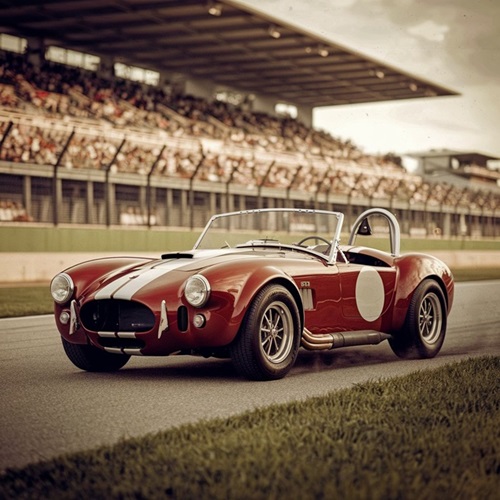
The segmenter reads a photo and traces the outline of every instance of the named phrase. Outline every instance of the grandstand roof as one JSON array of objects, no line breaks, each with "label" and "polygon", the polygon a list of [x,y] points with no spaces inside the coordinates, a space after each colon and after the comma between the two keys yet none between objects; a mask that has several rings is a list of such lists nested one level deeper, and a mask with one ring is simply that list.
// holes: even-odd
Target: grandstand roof
[{"label": "grandstand roof", "polygon": [[339,105],[457,94],[453,91],[370,58],[315,34],[308,32],[230,0],[215,1],[195,0],[1,0],[0,5],[0,31],[27,37],[43,37],[46,43],[102,56],[107,56],[127,64],[158,70],[170,74],[212,80],[228,87],[271,96],[279,100],[310,107]]}]

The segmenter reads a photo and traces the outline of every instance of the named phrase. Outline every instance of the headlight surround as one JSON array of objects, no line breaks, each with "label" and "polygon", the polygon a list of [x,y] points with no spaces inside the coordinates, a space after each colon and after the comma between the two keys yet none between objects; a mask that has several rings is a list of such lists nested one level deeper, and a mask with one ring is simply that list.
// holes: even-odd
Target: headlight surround
[{"label": "headlight surround", "polygon": [[188,303],[194,307],[203,307],[207,302],[210,296],[211,289],[209,281],[203,276],[198,274],[190,277],[186,282],[184,290],[184,294],[186,299]]},{"label": "headlight surround", "polygon": [[61,304],[68,302],[71,298],[73,294],[74,290],[74,285],[73,281],[70,276],[65,273],[60,273],[53,278],[51,282],[50,289],[52,297],[56,303]]}]

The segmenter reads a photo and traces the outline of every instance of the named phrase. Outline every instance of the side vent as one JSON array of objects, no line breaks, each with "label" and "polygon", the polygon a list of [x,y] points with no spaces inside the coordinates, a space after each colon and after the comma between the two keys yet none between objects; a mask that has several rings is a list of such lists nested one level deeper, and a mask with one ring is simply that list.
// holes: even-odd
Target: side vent
[{"label": "side vent", "polygon": [[302,288],[300,290],[300,294],[302,299],[303,307],[304,305],[304,310],[314,310],[313,292],[311,288]]},{"label": "side vent", "polygon": [[179,331],[187,331],[188,327],[188,312],[186,307],[181,305],[178,309],[177,313],[177,317],[178,327]]}]

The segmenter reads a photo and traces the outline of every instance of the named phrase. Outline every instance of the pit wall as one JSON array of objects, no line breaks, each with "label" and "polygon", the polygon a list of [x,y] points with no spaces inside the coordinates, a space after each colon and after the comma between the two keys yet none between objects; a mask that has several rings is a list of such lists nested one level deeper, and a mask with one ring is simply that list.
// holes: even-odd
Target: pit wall
[{"label": "pit wall", "polygon": [[[48,283],[55,274],[75,264],[97,258],[122,255],[127,256],[137,256],[155,258],[159,258],[162,253],[152,252],[116,252],[112,253],[78,252],[65,253],[57,252],[24,252],[20,253],[4,252],[0,254],[0,284],[9,285],[28,283]],[[434,251],[431,253],[445,262],[453,269],[469,267],[483,268],[500,267],[500,251]]]},{"label": "pit wall", "polygon": [[[148,229],[142,228],[132,229],[93,227],[60,227],[20,224],[8,226],[0,226],[0,283],[6,284],[29,283],[48,283],[55,274],[75,264],[96,258],[121,255],[159,258],[163,252],[191,249],[201,231],[180,228],[170,229]],[[476,267],[500,267],[500,240],[428,239],[406,238],[401,241],[402,253],[413,251],[422,251],[436,256],[446,262],[451,268]],[[383,247],[387,240],[375,239],[369,241],[376,247]],[[344,235],[342,242],[347,242],[348,236]]]}]

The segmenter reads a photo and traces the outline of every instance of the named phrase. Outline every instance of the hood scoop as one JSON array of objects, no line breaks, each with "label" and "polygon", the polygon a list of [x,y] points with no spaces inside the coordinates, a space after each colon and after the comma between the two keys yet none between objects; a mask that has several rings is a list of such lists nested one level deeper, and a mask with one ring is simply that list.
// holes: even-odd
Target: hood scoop
[{"label": "hood scoop", "polygon": [[195,255],[191,252],[173,252],[171,253],[166,253],[161,255],[161,259],[163,260],[174,259],[192,259]]}]

